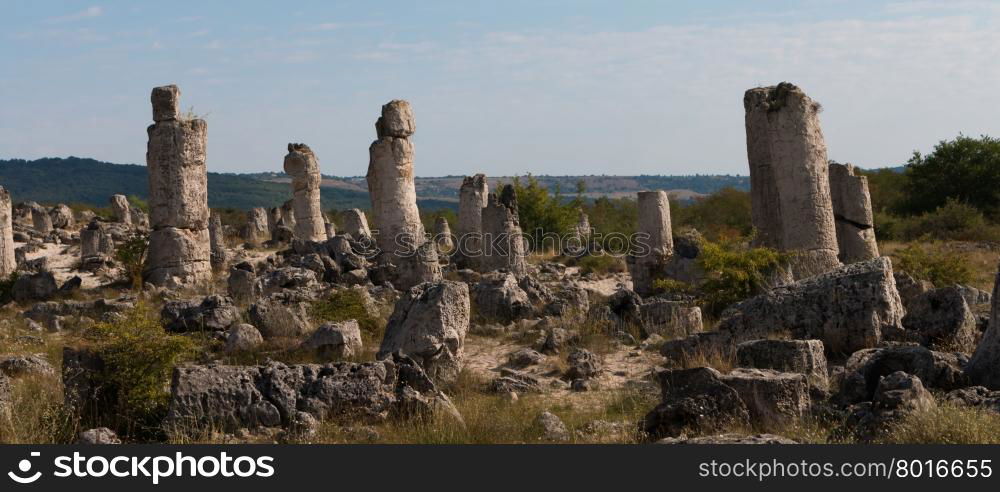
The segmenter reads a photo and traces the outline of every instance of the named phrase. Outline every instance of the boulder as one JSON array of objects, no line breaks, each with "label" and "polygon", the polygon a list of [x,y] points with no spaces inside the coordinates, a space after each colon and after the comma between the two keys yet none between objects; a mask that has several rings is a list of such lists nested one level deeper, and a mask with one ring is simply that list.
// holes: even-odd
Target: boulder
[{"label": "boulder", "polygon": [[377,362],[288,365],[276,362],[260,366],[184,366],[174,369],[168,414],[163,427],[175,436],[209,430],[233,432],[239,429],[258,429],[262,427],[289,427],[295,422],[298,412],[303,412],[320,421],[331,420],[346,422],[379,423],[389,419],[438,414],[461,418],[448,398],[434,384],[415,361],[399,354],[394,354]]},{"label": "boulder", "polygon": [[229,330],[224,348],[225,353],[229,353],[252,350],[263,343],[263,337],[257,328],[252,325],[244,323],[239,323],[232,326]]},{"label": "boulder", "polygon": [[569,441],[571,436],[567,427],[559,417],[547,411],[538,415],[534,421],[533,425],[536,430],[541,436],[542,440],[554,442],[564,442]]},{"label": "boulder", "polygon": [[752,369],[738,368],[721,377],[721,381],[735,390],[747,408],[752,423],[768,428],[782,428],[794,422],[808,413],[810,405],[809,386],[804,374],[780,372],[768,369]]},{"label": "boulder", "polygon": [[519,286],[516,277],[510,273],[498,273],[485,276],[481,282],[472,288],[472,303],[475,307],[478,317],[486,320],[507,323],[532,316],[533,308],[527,293]]},{"label": "boulder", "polygon": [[997,273],[991,301],[990,321],[987,329],[983,334],[968,364],[967,373],[972,383],[996,390],[1000,389],[1000,298],[1000,273]]},{"label": "boulder", "polygon": [[641,327],[643,335],[647,337],[654,334],[665,336],[687,336],[703,331],[701,309],[686,302],[669,300],[657,298],[652,298],[645,301],[639,308],[642,322]]},{"label": "boulder", "polygon": [[948,391],[967,386],[968,380],[963,370],[968,362],[967,357],[961,354],[932,351],[922,346],[913,344],[861,350],[852,354],[845,364],[845,372],[837,399],[844,404],[849,404],[872,400],[881,378],[898,371],[902,371],[919,378],[926,387]]},{"label": "boulder", "polygon": [[847,417],[842,428],[835,432],[835,435],[852,435],[857,440],[865,443],[873,441],[892,431],[892,425],[912,414],[927,411],[936,407],[936,401],[930,392],[926,390],[918,377],[902,371],[898,371],[880,378],[871,402],[860,403],[849,408]]},{"label": "boulder", "polygon": [[891,264],[888,258],[881,257],[840,267],[827,273],[786,285],[777,287],[766,293],[739,303],[727,309],[718,325],[718,331],[730,332],[734,342],[765,338],[777,334],[797,339],[820,339],[830,354],[848,353],[878,345],[882,339],[883,332],[901,330],[904,311],[893,277]]},{"label": "boulder", "polygon": [[965,348],[970,351],[974,345],[978,334],[976,319],[961,290],[956,286],[930,290],[912,299],[902,320],[905,329],[914,332],[921,344],[930,347],[941,347],[954,349]]},{"label": "boulder", "polygon": [[329,322],[322,325],[303,343],[302,348],[317,351],[321,357],[333,359],[341,359],[350,358],[360,354],[362,347],[361,331],[356,320],[349,320],[344,322],[337,323]]},{"label": "boulder", "polygon": [[469,329],[470,307],[468,285],[452,281],[439,281],[420,284],[410,289],[396,304],[393,312],[388,321],[385,333],[377,357],[382,358],[399,351],[416,360],[432,379],[438,382],[450,382],[456,379],[463,363],[465,337]]},{"label": "boulder", "polygon": [[50,272],[46,271],[36,273],[19,275],[15,282],[12,291],[12,297],[17,302],[46,301],[55,295],[58,289],[54,275]]},{"label": "boulder", "polygon": [[717,445],[721,444],[726,445],[744,445],[799,444],[796,441],[779,435],[769,434],[746,435],[730,433],[708,436],[667,438],[656,441],[656,444],[702,444]]},{"label": "boulder", "polygon": [[829,388],[827,369],[827,363],[822,342],[818,340],[756,340],[738,344],[736,352],[738,366],[743,367],[773,370],[790,373],[797,373],[805,375],[811,388],[824,394]]},{"label": "boulder", "polygon": [[114,445],[121,444],[121,441],[115,432],[108,428],[104,427],[97,428],[86,430],[79,433],[76,443],[78,445]]},{"label": "boulder", "polygon": [[249,307],[248,317],[251,324],[258,328],[265,339],[280,337],[290,337],[299,336],[311,331],[309,319],[305,304],[293,296],[287,296],[275,294],[260,299]]},{"label": "boulder", "polygon": [[686,432],[711,433],[732,425],[745,425],[749,423],[749,413],[747,407],[736,390],[724,382],[720,373],[714,369],[704,367],[689,369],[671,369],[659,371],[657,375],[661,388],[662,402],[644,417],[642,430],[652,439],[667,437],[676,437]]},{"label": "boulder", "polygon": [[0,359],[0,372],[12,377],[26,376],[31,375],[54,375],[56,372],[52,365],[40,355],[18,355],[16,356],[5,356]]},{"label": "boulder", "polygon": [[225,331],[233,324],[240,320],[241,316],[240,310],[234,305],[231,298],[217,295],[213,295],[200,299],[166,302],[161,312],[161,318],[166,329],[173,332],[216,331]]},{"label": "boulder", "polygon": [[597,376],[602,370],[602,365],[597,356],[589,350],[578,348],[572,351],[567,358],[567,363],[569,367],[564,375],[564,378],[571,381],[581,379],[588,379]]}]

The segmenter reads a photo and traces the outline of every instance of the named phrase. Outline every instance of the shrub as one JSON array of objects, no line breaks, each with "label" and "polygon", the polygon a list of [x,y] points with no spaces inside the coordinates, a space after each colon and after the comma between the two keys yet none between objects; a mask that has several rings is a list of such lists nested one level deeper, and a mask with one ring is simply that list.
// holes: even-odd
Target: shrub
[{"label": "shrub", "polygon": [[920,245],[912,244],[894,254],[897,260],[896,266],[916,279],[929,281],[936,286],[941,287],[957,284],[969,284],[973,277],[973,272],[963,257],[953,254],[936,254]]},{"label": "shrub", "polygon": [[[965,240],[969,241],[994,240],[1000,237],[1000,232],[996,226],[989,223],[983,213],[974,207],[953,199],[948,199],[945,204],[933,211],[916,216],[903,218],[890,218],[887,226],[882,227],[883,238],[888,231],[890,238],[904,240],[932,239],[943,240]],[[880,216],[885,219],[884,215]]]},{"label": "shrub", "polygon": [[698,287],[707,311],[711,314],[718,314],[730,305],[761,293],[775,274],[789,262],[793,254],[762,247],[748,248],[734,241],[716,243],[703,240],[701,252],[697,260],[698,264],[705,271],[705,279]]},{"label": "shrub", "polygon": [[599,274],[618,273],[625,271],[625,265],[623,259],[615,256],[604,254],[597,254],[595,255],[587,255],[573,261],[572,263],[579,267],[581,274],[586,274],[595,273]]},{"label": "shrub", "polygon": [[575,225],[578,218],[578,212],[583,202],[582,195],[584,190],[581,182],[578,186],[576,198],[567,201],[558,188],[553,192],[542,186],[534,176],[528,175],[524,182],[519,178],[514,179],[513,184],[517,198],[519,219],[522,232],[534,238],[533,244],[541,244],[541,235],[550,233],[565,234]]},{"label": "shrub", "polygon": [[159,323],[159,317],[148,307],[141,303],[115,321],[97,323],[86,332],[86,339],[93,344],[92,348],[104,363],[104,371],[99,376],[106,395],[113,395],[109,403],[114,409],[107,417],[111,420],[110,424],[123,434],[148,434],[155,430],[166,413],[169,396],[166,388],[175,364],[193,353],[194,343],[186,337],[168,334]]},{"label": "shrub", "polygon": [[135,233],[122,243],[117,246],[115,253],[115,259],[121,263],[123,267],[126,279],[132,282],[133,287],[137,289],[141,288],[143,280],[142,276],[145,264],[146,254],[148,249],[149,237],[143,233]]},{"label": "shrub", "polygon": [[372,314],[366,304],[370,301],[365,298],[365,293],[352,289],[343,289],[333,292],[328,298],[313,302],[309,308],[310,317],[321,322],[341,322],[349,320],[356,320],[364,336],[366,346],[373,342],[380,343],[385,330],[385,321]]},{"label": "shrub", "polygon": [[129,203],[131,208],[137,209],[147,213],[149,212],[149,205],[147,201],[135,195],[128,195],[127,200]]},{"label": "shrub", "polygon": [[929,212],[945,205],[949,199],[958,200],[994,217],[1000,210],[1000,139],[983,136],[978,139],[960,135],[955,140],[938,142],[932,153],[925,156],[916,151],[904,171],[908,180],[906,184],[907,197],[906,208],[911,213]]},{"label": "shrub", "polygon": [[696,229],[710,239],[723,240],[731,240],[752,233],[751,209],[750,196],[748,192],[729,188],[724,188],[703,198],[699,198],[687,203],[671,202],[672,224],[674,228],[689,227]]}]

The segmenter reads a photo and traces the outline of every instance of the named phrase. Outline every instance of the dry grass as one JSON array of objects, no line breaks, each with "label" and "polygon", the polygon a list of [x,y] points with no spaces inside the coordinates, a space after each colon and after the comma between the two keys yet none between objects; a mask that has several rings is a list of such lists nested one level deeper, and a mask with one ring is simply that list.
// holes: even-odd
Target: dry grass
[{"label": "dry grass", "polygon": [[899,444],[1000,444],[1000,413],[944,403],[934,409],[909,416],[887,433],[883,439],[884,443]]},{"label": "dry grass", "polygon": [[55,444],[72,442],[77,432],[75,420],[64,410],[63,401],[62,385],[58,375],[31,375],[12,380],[12,401],[8,412],[0,417],[0,443],[9,444]]},{"label": "dry grass", "polygon": [[[934,255],[942,255],[959,256],[969,267],[972,273],[971,286],[991,293],[997,271],[997,266],[1000,261],[1000,251],[996,250],[994,246],[988,243],[978,243],[959,241],[933,241],[918,243]],[[881,254],[889,256],[893,259],[894,265],[898,265],[898,258],[893,256],[898,252],[915,243],[909,242],[887,241],[878,243]]]}]

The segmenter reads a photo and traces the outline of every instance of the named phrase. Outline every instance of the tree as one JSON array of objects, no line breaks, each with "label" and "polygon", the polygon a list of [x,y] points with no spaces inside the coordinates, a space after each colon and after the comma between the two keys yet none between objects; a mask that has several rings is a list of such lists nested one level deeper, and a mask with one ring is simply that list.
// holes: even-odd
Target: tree
[{"label": "tree", "polygon": [[997,218],[1000,207],[1000,139],[983,136],[977,139],[960,135],[952,141],[941,141],[930,154],[923,156],[917,151],[909,161],[905,172],[908,180],[907,186],[906,212],[913,214],[931,212],[946,204],[950,198],[975,207],[990,217]]}]

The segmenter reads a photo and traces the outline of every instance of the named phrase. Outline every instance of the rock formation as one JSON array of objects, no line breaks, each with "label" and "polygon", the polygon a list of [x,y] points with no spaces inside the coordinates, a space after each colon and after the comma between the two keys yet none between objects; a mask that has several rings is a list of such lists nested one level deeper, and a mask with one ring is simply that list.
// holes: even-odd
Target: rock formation
[{"label": "rock formation", "polygon": [[744,96],[748,157],[751,179],[752,222],[758,233],[754,244],[797,253],[792,268],[793,277],[800,279],[830,271],[839,266],[837,238],[828,174],[827,150],[818,117],[820,106],[792,84],[782,83],[777,86],[750,89]]},{"label": "rock formation", "polygon": [[441,251],[451,251],[454,247],[454,242],[448,221],[445,217],[438,217],[435,221],[434,238],[438,248]]},{"label": "rock formation", "polygon": [[424,283],[412,288],[396,303],[393,313],[388,322],[378,355],[380,359],[398,351],[416,360],[432,379],[439,383],[455,381],[461,369],[464,355],[463,347],[470,320],[470,302],[468,285],[450,280]]},{"label": "rock formation", "polygon": [[218,269],[226,265],[227,255],[225,244],[225,235],[219,214],[215,213],[210,213],[209,226],[210,248],[210,262],[213,268]]},{"label": "rock formation", "polygon": [[17,268],[13,235],[13,223],[12,219],[13,215],[11,197],[4,187],[0,187],[0,276],[4,279],[8,278]]},{"label": "rock formation", "polygon": [[303,240],[320,242],[327,239],[325,223],[320,200],[320,186],[322,178],[320,172],[318,162],[315,155],[307,145],[299,143],[288,143],[288,153],[284,159],[284,170],[292,179],[293,198],[292,202],[295,219],[295,237]]},{"label": "rock formation", "polygon": [[498,193],[489,193],[487,203],[482,213],[483,247],[483,253],[478,262],[480,270],[486,272],[500,270],[505,270],[520,278],[528,273],[525,246],[519,219],[516,193],[513,185],[504,185]]},{"label": "rock formation", "polygon": [[260,207],[250,209],[247,213],[247,222],[245,227],[243,236],[244,240],[254,245],[258,245],[271,239],[271,226],[267,210]]},{"label": "rock formation", "polygon": [[116,222],[122,223],[127,225],[131,225],[131,220],[130,205],[126,196],[121,194],[111,196],[110,203],[113,215]]},{"label": "rock formation", "polygon": [[992,295],[990,316],[988,328],[982,336],[966,368],[966,372],[973,383],[995,390],[1000,389],[1000,271],[998,271],[996,278]]},{"label": "rock formation", "polygon": [[35,231],[43,234],[47,234],[53,230],[53,226],[51,218],[47,209],[39,204],[32,202],[31,207],[32,226]]},{"label": "rock formation", "polygon": [[453,256],[453,260],[458,267],[475,269],[474,264],[482,254],[482,213],[487,204],[489,192],[485,175],[481,174],[465,177],[460,189],[458,220],[456,227],[457,248]]},{"label": "rock formation", "polygon": [[49,213],[53,227],[57,229],[69,230],[74,228],[76,223],[73,211],[66,204],[58,204],[49,211]]},{"label": "rock formation", "polygon": [[115,246],[111,234],[107,232],[103,224],[97,220],[92,220],[80,233],[81,269],[87,271],[92,271],[101,268],[110,262],[115,249]]},{"label": "rock formation", "polygon": [[410,104],[401,100],[394,100],[382,107],[382,116],[376,121],[377,140],[370,145],[370,162],[367,174],[367,180],[377,234],[377,244],[383,252],[398,257],[411,255],[414,248],[423,243],[425,232],[417,209],[413,163],[413,145],[409,138],[414,133],[415,125]]},{"label": "rock formation", "polygon": [[365,213],[357,208],[347,210],[342,213],[343,226],[344,226],[343,232],[351,235],[354,240],[362,240],[362,238],[371,238],[371,233]]},{"label": "rock formation", "polygon": [[879,256],[874,229],[874,223],[870,197],[866,176],[855,176],[855,167],[850,164],[830,163],[829,168],[829,179],[839,252],[839,260],[845,263],[852,263],[869,259]]},{"label": "rock formation", "polygon": [[144,277],[154,285],[167,285],[207,280],[211,273],[208,222],[206,155],[207,125],[203,119],[181,119],[178,110],[180,91],[175,85],[153,88],[151,98],[155,123],[148,128],[147,164],[150,190],[150,224],[152,229]]},{"label": "rock formation", "polygon": [[642,239],[645,243],[631,253],[627,258],[627,264],[633,284],[633,290],[640,295],[645,296],[654,293],[654,281],[662,277],[673,251],[673,242],[669,200],[666,192],[660,190],[638,192],[638,209],[639,213],[638,232],[644,235]]}]

